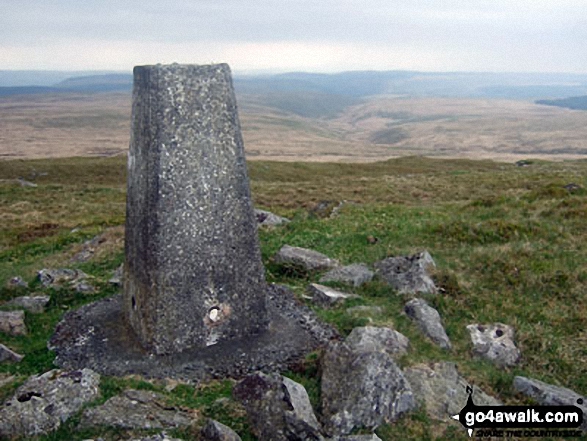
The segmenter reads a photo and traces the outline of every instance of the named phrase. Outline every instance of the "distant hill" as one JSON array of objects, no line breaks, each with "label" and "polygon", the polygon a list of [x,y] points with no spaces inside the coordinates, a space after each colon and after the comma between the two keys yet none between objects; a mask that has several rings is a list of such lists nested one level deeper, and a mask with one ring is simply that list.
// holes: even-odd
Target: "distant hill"
[{"label": "distant hill", "polygon": [[128,91],[132,89],[133,79],[132,75],[128,74],[108,74],[106,75],[96,75],[71,77],[64,80],[55,85],[56,88],[71,91],[96,92]]},{"label": "distant hill", "polygon": [[587,110],[587,96],[578,96],[576,97],[571,97],[563,99],[551,100],[540,100],[536,101],[537,104],[541,104],[546,105],[555,106],[577,110]]}]

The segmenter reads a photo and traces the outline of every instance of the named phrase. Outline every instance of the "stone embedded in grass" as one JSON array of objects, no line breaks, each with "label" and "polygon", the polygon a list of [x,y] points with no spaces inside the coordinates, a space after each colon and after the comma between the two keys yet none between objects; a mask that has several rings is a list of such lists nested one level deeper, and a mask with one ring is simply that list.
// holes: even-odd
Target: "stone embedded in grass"
[{"label": "stone embedded in grass", "polygon": [[25,318],[25,313],[21,310],[16,311],[0,311],[0,331],[13,336],[22,335],[27,335],[27,330],[26,325],[24,320]]},{"label": "stone embedded in grass", "polygon": [[342,292],[326,286],[314,283],[308,285],[307,291],[309,295],[311,295],[314,302],[324,307],[329,307],[342,302],[349,299],[360,298],[360,296],[353,294]]},{"label": "stone embedded in grass", "polygon": [[112,285],[116,286],[117,287],[121,287],[123,282],[123,276],[124,266],[122,263],[114,272],[112,276],[109,280],[108,282]]},{"label": "stone embedded in grass", "polygon": [[233,396],[245,407],[253,433],[261,440],[284,441],[296,439],[321,440],[320,427],[304,387],[290,379],[277,374],[266,374],[259,372],[248,376],[235,386],[233,390]]},{"label": "stone embedded in grass", "polygon": [[[164,431],[160,433],[155,435],[147,436],[139,438],[134,438],[127,440],[130,441],[183,441],[182,439],[178,438],[171,437]],[[102,438],[98,438],[98,441],[102,440]]]},{"label": "stone embedded in grass", "polygon": [[[468,396],[466,389],[470,383],[460,376],[454,363],[448,362],[439,362],[431,364],[418,364],[404,369],[404,373],[410,384],[418,402],[425,405],[427,415],[437,420],[448,421],[451,416],[459,413],[467,402]],[[473,396],[473,400],[476,405],[503,405],[500,401],[486,394],[476,387]]]},{"label": "stone embedded in grass", "polygon": [[200,439],[203,441],[241,441],[240,436],[229,427],[217,421],[210,419],[202,429],[200,433]]},{"label": "stone embedded in grass", "polygon": [[431,270],[435,268],[435,264],[430,254],[426,251],[409,256],[389,257],[374,264],[376,274],[386,283],[396,290],[400,294],[411,294],[415,293],[424,294],[437,294],[437,289],[431,275]]},{"label": "stone embedded in grass", "polygon": [[327,282],[339,282],[354,285],[352,286],[358,287],[372,280],[375,274],[363,263],[358,263],[332,269],[322,276],[319,281],[322,283]]},{"label": "stone embedded in grass", "polygon": [[15,298],[3,304],[2,306],[11,307],[16,307],[21,308],[29,312],[34,313],[40,313],[44,312],[46,307],[50,300],[50,297],[45,295],[39,296],[23,296]]},{"label": "stone embedded in grass", "polygon": [[[379,334],[381,330],[365,328],[354,335],[355,329],[344,342],[331,342],[327,348],[322,359],[321,398],[324,431],[329,435],[346,435],[358,428],[365,428],[373,430],[383,424],[395,421],[402,415],[415,409],[416,403],[409,384],[394,361],[392,353],[388,350],[388,337],[391,337],[390,330],[385,331],[381,340]],[[378,331],[374,336],[371,331]]]},{"label": "stone embedded in grass", "polygon": [[285,267],[304,272],[309,272],[325,270],[333,268],[339,265],[338,261],[316,251],[299,247],[295,247],[288,245],[284,245],[272,258],[273,262],[282,266]]},{"label": "stone embedded in grass", "polygon": [[409,339],[399,332],[391,328],[383,327],[366,326],[364,327],[357,327],[352,330],[350,334],[346,337],[345,342],[358,351],[381,351],[389,353],[394,359],[402,356],[407,353],[409,346]]},{"label": "stone embedded in grass", "polygon": [[80,423],[80,427],[89,427],[106,426],[124,429],[162,429],[188,427],[197,421],[197,413],[178,409],[166,403],[166,397],[158,393],[144,390],[137,390],[129,389],[118,395],[111,398],[100,406],[86,409],[83,413]]},{"label": "stone embedded in grass", "polygon": [[355,435],[341,436],[330,439],[328,440],[331,441],[383,441],[375,434],[368,434],[363,435]]},{"label": "stone embedded in grass", "polygon": [[259,209],[253,209],[259,226],[266,226],[270,227],[275,226],[286,224],[290,222],[290,220],[286,218],[276,215],[268,211],[263,210]]},{"label": "stone embedded in grass", "polygon": [[408,316],[416,322],[421,331],[437,345],[444,349],[451,349],[451,343],[442,324],[441,318],[437,310],[430,306],[428,304],[425,300],[417,298],[411,300],[404,305],[404,310]]},{"label": "stone embedded in grass", "polygon": [[7,401],[0,411],[0,437],[30,437],[36,435],[45,434],[56,429],[64,422],[74,415],[87,403],[99,397],[99,391],[100,375],[89,369],[85,369],[78,371],[70,371],[52,370],[41,375],[32,376],[21,386],[17,389],[13,397]]},{"label": "stone embedded in grass", "polygon": [[486,325],[476,324],[467,325],[467,328],[470,333],[472,341],[474,346],[473,353],[491,361],[499,367],[515,366],[519,361],[521,356],[519,349],[515,346],[514,337],[514,329],[510,326],[499,323]]},{"label": "stone embedded in grass", "polygon": [[17,363],[21,361],[21,360],[25,357],[13,351],[9,348],[6,346],[2,344],[0,344],[0,362],[15,362]]},{"label": "stone embedded in grass", "polygon": [[64,286],[70,287],[81,283],[90,277],[82,271],[76,269],[62,268],[60,269],[43,269],[38,272],[38,277],[40,281],[45,288],[58,288]]},{"label": "stone embedded in grass", "polygon": [[362,305],[351,307],[346,309],[347,313],[354,316],[362,316],[379,315],[383,313],[384,311],[382,307],[378,306]]},{"label": "stone embedded in grass", "polygon": [[587,430],[587,396],[581,395],[570,389],[553,385],[537,380],[520,376],[516,376],[513,382],[513,386],[515,390],[537,401],[540,405],[549,406],[574,405],[579,407],[583,413],[583,422],[581,426],[581,430]]},{"label": "stone embedded in grass", "polygon": [[15,277],[10,278],[7,284],[8,288],[13,289],[20,288],[24,288],[24,289],[28,288],[28,283],[25,281],[19,276],[15,276]]}]

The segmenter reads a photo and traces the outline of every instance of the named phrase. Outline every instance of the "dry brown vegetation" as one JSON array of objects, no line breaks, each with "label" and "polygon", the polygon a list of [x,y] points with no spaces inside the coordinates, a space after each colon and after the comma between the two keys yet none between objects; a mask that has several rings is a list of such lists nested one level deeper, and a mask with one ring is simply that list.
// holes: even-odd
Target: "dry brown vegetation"
[{"label": "dry brown vegetation", "polygon": [[[239,96],[241,126],[249,159],[355,162],[372,161],[408,155],[451,157],[486,158],[507,161],[523,158],[562,159],[578,158],[587,156],[587,112],[540,105],[525,101],[485,99],[377,97],[347,108],[335,118],[309,118],[291,114],[265,105],[254,96]],[[85,156],[106,156],[126,153],[130,129],[130,95],[126,93],[70,94],[0,97],[0,159]]]}]

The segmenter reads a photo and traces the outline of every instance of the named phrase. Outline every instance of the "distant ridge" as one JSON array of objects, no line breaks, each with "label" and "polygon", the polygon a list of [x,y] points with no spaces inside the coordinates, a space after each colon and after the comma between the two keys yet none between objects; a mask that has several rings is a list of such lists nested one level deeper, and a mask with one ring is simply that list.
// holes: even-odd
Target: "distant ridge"
[{"label": "distant ridge", "polygon": [[562,99],[552,100],[540,100],[536,101],[537,104],[541,104],[566,108],[577,110],[587,110],[587,96],[579,96],[575,97],[571,97]]}]

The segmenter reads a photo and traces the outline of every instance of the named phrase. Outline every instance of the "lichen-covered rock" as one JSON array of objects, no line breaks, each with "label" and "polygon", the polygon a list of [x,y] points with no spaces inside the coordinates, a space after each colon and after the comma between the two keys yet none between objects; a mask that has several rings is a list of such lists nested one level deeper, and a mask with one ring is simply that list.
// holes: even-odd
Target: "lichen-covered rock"
[{"label": "lichen-covered rock", "polygon": [[19,276],[15,276],[10,279],[9,280],[7,284],[8,288],[12,289],[21,288],[28,288],[28,283],[25,281]]},{"label": "lichen-covered rock", "polygon": [[19,388],[11,399],[6,402],[0,411],[0,438],[16,436],[27,437],[47,433],[56,429],[81,409],[83,405],[99,397],[99,389],[100,375],[89,369],[84,369],[76,371],[67,371],[53,370],[38,376],[32,376]]},{"label": "lichen-covered rock", "polygon": [[348,293],[343,292],[320,284],[313,283],[308,286],[307,291],[312,298],[315,303],[324,307],[329,307],[342,302],[346,300],[355,298],[359,298],[359,296],[354,294]]},{"label": "lichen-covered rock", "polygon": [[376,351],[386,352],[394,358],[397,358],[407,353],[409,346],[409,339],[399,332],[395,330],[385,327],[380,327],[367,326],[363,327],[355,327],[345,339],[345,343],[353,348],[355,352]]},{"label": "lichen-covered rock", "polygon": [[431,271],[435,266],[434,261],[428,252],[424,251],[410,256],[389,257],[374,264],[375,272],[382,280],[393,288],[400,294],[418,293],[423,294],[437,294],[437,289],[431,276]]},{"label": "lichen-covered rock", "polygon": [[[468,382],[460,376],[454,363],[446,362],[439,362],[431,364],[419,364],[405,369],[404,374],[408,380],[418,403],[424,404],[428,415],[437,420],[446,421],[453,415],[458,414],[467,402],[468,397],[467,390]],[[502,405],[500,401],[486,394],[478,388],[474,388],[473,400],[476,405]]]},{"label": "lichen-covered rock", "polygon": [[441,318],[437,310],[430,306],[428,304],[425,300],[417,298],[411,300],[405,304],[404,310],[408,316],[415,321],[420,330],[436,344],[444,349],[451,349],[451,343],[442,324]]},{"label": "lichen-covered rock", "polygon": [[581,426],[582,430],[587,431],[587,396],[581,395],[570,389],[545,383],[541,381],[520,376],[515,376],[513,384],[515,390],[535,400],[541,405],[549,406],[572,405],[579,407],[583,413],[583,422]]},{"label": "lichen-covered rock", "polygon": [[0,332],[3,332],[7,334],[16,336],[19,335],[27,335],[27,329],[25,323],[25,313],[21,310],[17,311],[0,311]]},{"label": "lichen-covered rock", "polygon": [[229,427],[217,421],[213,420],[209,420],[206,425],[202,429],[200,435],[202,441],[241,441],[240,436]]},{"label": "lichen-covered rock", "polygon": [[[411,411],[417,406],[409,384],[394,361],[392,355],[379,344],[363,344],[356,342],[352,337],[350,342],[331,342],[324,354],[322,362],[321,399],[324,431],[330,436],[348,434],[355,428],[375,429],[382,424],[395,421],[403,414]],[[355,336],[359,341],[364,340]]]},{"label": "lichen-covered rock", "polygon": [[[128,440],[130,441],[183,441],[182,439],[178,438],[171,437],[164,431],[160,433],[155,435],[154,435],[141,438],[132,438]],[[95,441],[100,441],[103,439],[101,438]]]},{"label": "lichen-covered rock", "polygon": [[333,268],[339,265],[338,261],[316,251],[293,246],[285,245],[272,257],[273,262],[277,264],[299,270],[308,272],[325,270]]},{"label": "lichen-covered rock", "polygon": [[2,344],[0,344],[0,362],[19,362],[25,357],[13,351],[9,348],[6,346]]},{"label": "lichen-covered rock", "polygon": [[125,429],[164,429],[191,426],[197,419],[197,413],[184,411],[168,405],[165,401],[165,397],[155,392],[129,389],[117,396],[111,398],[102,405],[94,408],[85,409],[80,423],[80,427],[110,426]]},{"label": "lichen-covered rock", "polygon": [[499,367],[515,366],[519,361],[521,354],[514,341],[514,329],[510,326],[499,323],[486,325],[476,324],[467,325],[467,328],[470,333],[472,341],[474,346],[473,350],[474,354],[485,358],[491,361]]},{"label": "lichen-covered rock", "polygon": [[319,281],[322,283],[327,282],[337,282],[349,284],[358,287],[372,280],[375,274],[363,263],[358,263],[332,269],[322,276]]},{"label": "lichen-covered rock", "polygon": [[276,215],[268,211],[263,210],[259,209],[253,209],[259,226],[266,226],[270,227],[285,224],[290,222],[290,220],[286,218]]},{"label": "lichen-covered rock", "polygon": [[40,313],[44,312],[46,307],[50,300],[50,297],[45,295],[39,296],[27,296],[17,297],[5,303],[3,306],[10,307],[17,307],[32,313]]},{"label": "lichen-covered rock", "polygon": [[43,269],[38,272],[38,277],[43,286],[47,288],[50,287],[58,287],[66,285],[74,285],[89,277],[82,270],[62,268],[63,269]]},{"label": "lichen-covered rock", "polygon": [[259,372],[248,376],[234,387],[233,393],[236,399],[242,403],[246,410],[253,433],[261,440],[283,441],[300,440],[323,440],[318,422],[311,405],[306,391],[303,386],[286,377],[276,374],[266,374]]}]

